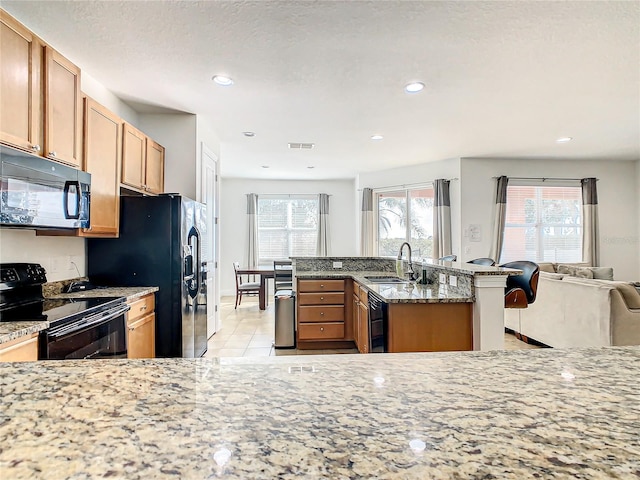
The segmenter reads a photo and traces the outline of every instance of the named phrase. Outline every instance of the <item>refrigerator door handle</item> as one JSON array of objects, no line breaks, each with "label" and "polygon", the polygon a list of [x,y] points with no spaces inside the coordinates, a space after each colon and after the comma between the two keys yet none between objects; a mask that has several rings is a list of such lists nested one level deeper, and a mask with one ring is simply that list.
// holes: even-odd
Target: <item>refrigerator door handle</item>
[{"label": "refrigerator door handle", "polygon": [[[192,226],[188,234],[187,243],[196,254],[196,258],[195,262],[191,256],[191,274],[188,279],[185,277],[186,282],[189,295],[192,299],[195,299],[198,293],[200,286],[200,278],[196,270],[200,268],[200,262],[201,258],[200,249],[200,235],[195,226]],[[191,244],[195,238],[195,245]]]}]

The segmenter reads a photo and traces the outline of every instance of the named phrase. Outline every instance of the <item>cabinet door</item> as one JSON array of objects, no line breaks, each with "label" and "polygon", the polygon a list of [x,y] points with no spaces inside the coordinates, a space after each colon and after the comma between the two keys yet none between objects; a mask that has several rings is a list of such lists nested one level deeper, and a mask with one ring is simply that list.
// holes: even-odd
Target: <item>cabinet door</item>
[{"label": "cabinet door", "polygon": [[92,175],[91,180],[90,228],[84,230],[85,236],[117,237],[119,226],[119,189],[121,156],[122,122],[120,118],[90,98],[85,98],[84,131],[84,146],[85,170]]},{"label": "cabinet door", "polygon": [[144,185],[144,189],[152,193],[158,194],[164,192],[164,158],[165,148],[147,137],[146,158],[146,167],[145,171],[146,175]]},{"label": "cabinet door", "polygon": [[37,38],[29,30],[0,9],[0,142],[37,153],[41,151],[41,119],[40,106],[42,46]]},{"label": "cabinet door", "polygon": [[122,172],[121,182],[126,185],[140,189],[143,187],[145,166],[146,146],[146,136],[134,127],[124,122],[123,135]]},{"label": "cabinet door", "polygon": [[45,146],[44,155],[51,159],[80,168],[82,164],[81,141],[81,104],[80,81],[80,69],[50,47],[45,47],[46,62],[45,89]]},{"label": "cabinet door", "polygon": [[352,303],[353,304],[352,313],[353,317],[354,341],[359,351],[361,351],[360,327],[359,312],[359,299],[354,293]]},{"label": "cabinet door", "polygon": [[360,324],[360,338],[361,348],[359,349],[361,353],[369,353],[369,335],[368,312],[368,305],[360,301],[359,306],[359,312],[358,317]]},{"label": "cabinet door", "polygon": [[128,327],[128,358],[155,358],[155,313],[152,313],[134,322],[130,323]]}]

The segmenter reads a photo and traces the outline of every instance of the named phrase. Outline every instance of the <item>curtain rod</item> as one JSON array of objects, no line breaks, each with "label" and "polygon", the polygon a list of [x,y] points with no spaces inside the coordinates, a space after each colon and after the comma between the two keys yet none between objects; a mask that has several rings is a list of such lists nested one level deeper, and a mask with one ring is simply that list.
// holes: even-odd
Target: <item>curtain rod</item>
[{"label": "curtain rod", "polygon": [[[510,180],[531,180],[552,181],[581,181],[583,178],[571,178],[549,177],[512,177],[506,176]],[[493,179],[497,179],[501,177],[498,176],[494,176]],[[600,181],[597,177],[595,181]]]},{"label": "curtain rod", "polygon": [[[433,180],[428,180],[430,181],[415,183],[411,183],[394,185],[384,186],[371,187],[373,191],[374,190],[384,189],[397,188],[404,188],[414,186],[422,186],[430,184],[434,183],[433,182]],[[452,181],[456,181],[460,179],[456,177],[454,178],[446,179],[444,180]],[[356,190],[358,191],[362,191],[362,187]]]},{"label": "curtain rod", "polygon": [[[318,193],[265,193],[259,194],[261,193],[256,193],[257,196],[268,196],[291,197],[312,196],[316,196],[320,194]],[[329,196],[333,196],[333,194],[326,194]],[[324,192],[319,192],[322,193]]]}]

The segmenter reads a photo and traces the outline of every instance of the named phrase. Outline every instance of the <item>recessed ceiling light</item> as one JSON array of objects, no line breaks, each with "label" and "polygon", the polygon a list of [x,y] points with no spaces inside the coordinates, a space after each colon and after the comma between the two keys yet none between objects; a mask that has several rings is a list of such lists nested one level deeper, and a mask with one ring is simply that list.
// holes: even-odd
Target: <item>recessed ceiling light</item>
[{"label": "recessed ceiling light", "polygon": [[406,93],[416,93],[421,91],[424,87],[424,83],[420,82],[413,82],[408,84],[404,87]]},{"label": "recessed ceiling light", "polygon": [[316,167],[314,166],[307,166],[308,169],[313,169]]},{"label": "recessed ceiling light", "polygon": [[373,140],[382,140],[384,137],[381,135],[375,134],[377,135],[372,135],[371,138]]},{"label": "recessed ceiling light", "polygon": [[266,169],[271,168],[267,165],[263,165],[262,168],[264,169]]},{"label": "recessed ceiling light", "polygon": [[255,133],[250,131],[244,131],[246,132],[242,132],[244,136],[249,137],[254,137],[255,135]]},{"label": "recessed ceiling light", "polygon": [[222,75],[216,75],[212,77],[212,80],[217,84],[223,86],[230,86],[234,84],[234,82],[230,77]]},{"label": "recessed ceiling light", "polygon": [[573,138],[571,137],[561,137],[556,140],[557,143],[566,143],[572,141]]}]

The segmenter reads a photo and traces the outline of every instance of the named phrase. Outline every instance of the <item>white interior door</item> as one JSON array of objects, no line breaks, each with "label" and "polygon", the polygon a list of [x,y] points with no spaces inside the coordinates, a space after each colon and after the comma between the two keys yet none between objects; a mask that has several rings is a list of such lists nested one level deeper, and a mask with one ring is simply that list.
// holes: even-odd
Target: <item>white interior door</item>
[{"label": "white interior door", "polygon": [[209,338],[220,329],[219,305],[220,301],[218,262],[219,243],[218,214],[219,210],[218,191],[217,156],[202,142],[201,175],[202,184],[201,189],[201,202],[207,205],[206,213],[207,217],[207,241],[203,242],[208,250],[205,255],[208,260],[207,269],[208,273],[207,282],[208,299],[209,303],[207,323],[207,337]]}]

